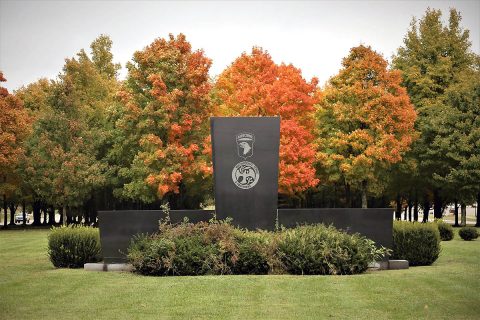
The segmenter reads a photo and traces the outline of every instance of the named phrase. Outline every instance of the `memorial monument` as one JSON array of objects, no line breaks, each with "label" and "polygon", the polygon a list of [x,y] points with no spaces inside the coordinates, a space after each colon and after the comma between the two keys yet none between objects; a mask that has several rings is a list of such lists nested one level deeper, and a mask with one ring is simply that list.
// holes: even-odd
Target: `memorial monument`
[{"label": "memorial monument", "polygon": [[[174,223],[182,222],[185,216],[190,222],[209,221],[215,212],[217,219],[233,218],[233,225],[252,230],[259,229],[274,230],[276,222],[285,227],[294,227],[299,224],[314,224],[319,223],[330,224],[349,233],[359,233],[375,241],[377,245],[392,248],[393,208],[383,208],[364,209],[356,208],[335,208],[277,209],[278,195],[278,178],[280,131],[280,117],[211,117],[212,154],[214,177],[215,210],[170,210],[170,221]],[[120,211],[99,211],[99,223],[102,251],[105,263],[119,263],[126,261],[125,255],[131,238],[137,233],[150,233],[158,231],[158,221],[166,216],[162,210],[120,210]]]},{"label": "memorial monument", "polygon": [[280,117],[211,117],[211,130],[216,214],[218,219],[233,218],[234,225],[251,229],[262,229],[273,230],[276,220],[278,196],[278,172],[280,129]]}]

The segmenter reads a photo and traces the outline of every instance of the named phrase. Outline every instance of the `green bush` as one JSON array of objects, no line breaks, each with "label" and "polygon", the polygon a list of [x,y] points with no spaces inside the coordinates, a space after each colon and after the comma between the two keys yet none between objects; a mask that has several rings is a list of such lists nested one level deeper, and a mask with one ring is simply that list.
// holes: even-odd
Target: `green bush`
[{"label": "green bush", "polygon": [[52,229],[48,237],[48,255],[53,265],[58,268],[82,268],[85,263],[101,261],[99,231],[97,228],[89,227],[64,227],[53,228]]},{"label": "green bush", "polygon": [[238,254],[237,259],[233,265],[232,272],[235,274],[267,274],[270,269],[270,263],[272,259],[269,259],[269,240],[273,237],[271,233],[263,232],[265,233],[255,232],[238,232],[236,239],[238,243]]},{"label": "green bush", "polygon": [[475,239],[478,238],[479,235],[477,229],[474,227],[463,227],[459,230],[459,234],[462,239],[466,241],[470,241]]},{"label": "green bush", "polygon": [[441,251],[440,242],[440,233],[438,227],[432,223],[422,223],[402,221],[395,221],[393,225],[393,248],[392,259],[403,259],[408,260],[411,266],[430,265],[437,259]]},{"label": "green bush", "polygon": [[255,231],[255,232],[236,229],[227,222],[201,222],[196,224],[184,223],[174,226],[162,223],[158,234],[135,237],[128,250],[128,257],[136,272],[146,275],[194,275],[217,274],[250,274],[287,273],[298,274],[349,274],[360,273],[366,270],[370,262],[377,260],[387,253],[387,249],[377,249],[372,241],[358,235],[349,235],[334,228],[321,225],[299,227],[277,232]]},{"label": "green bush", "polygon": [[215,223],[200,222],[196,224],[184,223],[177,225],[161,224],[159,234],[135,237],[128,250],[128,257],[136,272],[147,275],[195,275],[218,274],[231,274],[233,265],[238,258],[238,245],[235,239],[235,230],[230,224],[221,222]]},{"label": "green bush", "polygon": [[321,225],[308,225],[286,230],[281,234],[278,246],[278,254],[288,273],[295,274],[354,274],[363,272],[368,269],[368,264],[379,259],[386,253],[386,249],[377,249],[373,241],[361,236],[357,234],[351,235],[336,229],[332,226],[328,226]]},{"label": "green bush", "polygon": [[154,235],[147,235],[144,234],[134,237],[128,250],[128,259],[138,273],[149,275],[148,274],[157,276],[166,275],[169,270],[169,261],[166,260],[170,252],[174,251],[174,243],[167,239],[159,238]]},{"label": "green bush", "polygon": [[453,227],[449,224],[441,220],[438,220],[435,222],[438,228],[440,235],[441,240],[444,241],[449,241],[453,239],[454,238],[454,234]]}]

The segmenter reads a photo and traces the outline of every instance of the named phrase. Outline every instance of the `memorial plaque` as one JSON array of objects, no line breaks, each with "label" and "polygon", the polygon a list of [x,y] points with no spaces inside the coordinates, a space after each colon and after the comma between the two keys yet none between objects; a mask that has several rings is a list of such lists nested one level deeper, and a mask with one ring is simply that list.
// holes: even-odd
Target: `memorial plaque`
[{"label": "memorial plaque", "polygon": [[280,117],[211,117],[211,134],[212,142],[216,214],[218,219],[233,218],[233,224],[250,229],[273,229],[275,224],[278,196],[278,167],[279,155]]}]

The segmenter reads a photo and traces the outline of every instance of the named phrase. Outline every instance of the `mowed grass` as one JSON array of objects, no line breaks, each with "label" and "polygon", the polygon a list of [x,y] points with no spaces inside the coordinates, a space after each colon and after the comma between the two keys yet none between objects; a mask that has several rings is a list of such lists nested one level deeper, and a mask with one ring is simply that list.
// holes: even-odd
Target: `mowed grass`
[{"label": "mowed grass", "polygon": [[173,277],[147,277],[126,273],[87,272],[83,270],[55,269],[47,258],[47,240],[48,230],[12,231],[0,231],[0,319],[234,319],[468,319],[480,319],[480,239],[469,242],[463,241],[457,235],[453,241],[442,243],[442,254],[433,266],[411,268],[407,270],[375,271],[353,276],[233,276]]}]

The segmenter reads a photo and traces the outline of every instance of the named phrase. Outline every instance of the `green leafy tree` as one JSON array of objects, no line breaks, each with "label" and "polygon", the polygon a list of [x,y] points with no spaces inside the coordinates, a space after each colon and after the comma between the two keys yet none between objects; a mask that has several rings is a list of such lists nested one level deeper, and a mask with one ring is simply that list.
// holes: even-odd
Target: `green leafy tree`
[{"label": "green leafy tree", "polygon": [[[469,31],[460,28],[461,16],[455,9],[451,9],[448,24],[444,25],[441,19],[442,14],[440,10],[428,9],[420,21],[413,19],[410,28],[404,40],[404,46],[400,47],[393,61],[394,67],[402,71],[404,85],[418,113],[415,127],[421,134],[419,139],[414,143],[413,154],[419,165],[418,185],[424,186],[425,207],[429,207],[428,198],[429,193],[433,195],[435,217],[441,219],[443,208],[455,192],[456,199],[465,204],[471,197],[469,193],[452,191],[467,183],[451,172],[463,161],[467,161],[471,166],[471,153],[475,148],[475,144],[472,140],[476,133],[469,137],[463,137],[468,127],[473,129],[475,118],[475,99],[471,98],[469,102],[458,103],[458,92],[465,92],[463,76],[475,69],[476,56],[470,51]],[[462,103],[462,108],[454,106]],[[462,124],[455,121],[467,121]]]},{"label": "green leafy tree", "polygon": [[[24,163],[22,172],[33,194],[34,204],[34,224],[38,224],[38,206],[47,205],[60,207],[65,215],[68,208],[79,208],[102,186],[106,183],[105,171],[106,167],[102,160],[106,153],[108,134],[105,129],[107,108],[113,103],[116,89],[116,72],[119,67],[103,57],[112,57],[108,53],[111,43],[104,35],[92,43],[92,60],[82,49],[75,58],[67,59],[63,71],[56,82],[41,81],[19,91],[18,95],[24,98],[35,120],[32,135],[26,144],[27,156]],[[63,216],[62,221],[67,222]]]}]

